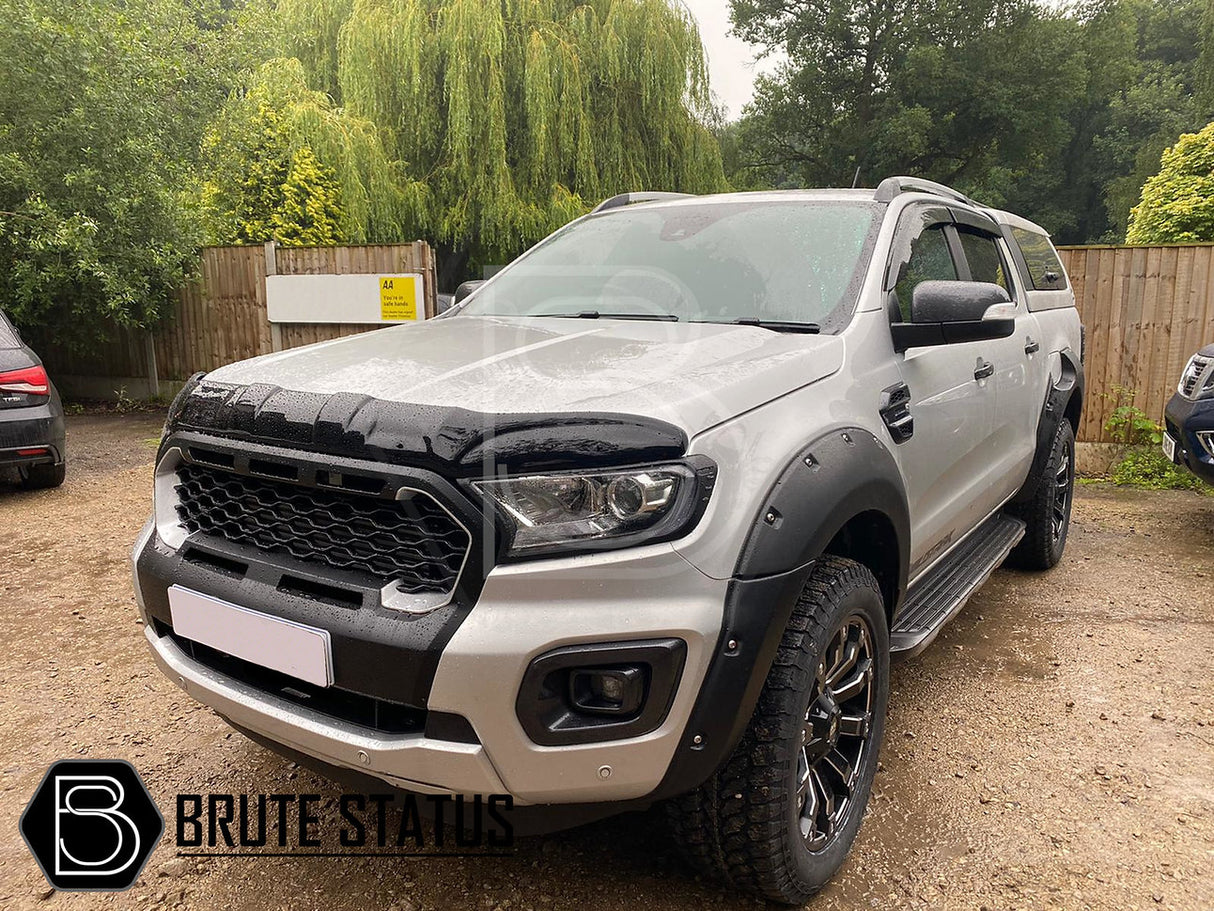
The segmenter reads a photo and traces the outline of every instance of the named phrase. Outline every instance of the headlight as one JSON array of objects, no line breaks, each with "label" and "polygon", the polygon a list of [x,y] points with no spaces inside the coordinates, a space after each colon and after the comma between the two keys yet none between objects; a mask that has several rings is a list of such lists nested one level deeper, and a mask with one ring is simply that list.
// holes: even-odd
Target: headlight
[{"label": "headlight", "polygon": [[1214,357],[1199,352],[1192,357],[1183,371],[1181,380],[1178,386],[1178,391],[1184,396],[1191,399],[1202,399],[1214,394]]},{"label": "headlight", "polygon": [[587,472],[538,474],[473,482],[472,486],[489,498],[514,529],[509,552],[519,556],[534,556],[546,553],[604,549],[672,539],[687,532],[704,510],[715,476],[715,466],[707,459],[695,458],[679,463],[628,469]]}]

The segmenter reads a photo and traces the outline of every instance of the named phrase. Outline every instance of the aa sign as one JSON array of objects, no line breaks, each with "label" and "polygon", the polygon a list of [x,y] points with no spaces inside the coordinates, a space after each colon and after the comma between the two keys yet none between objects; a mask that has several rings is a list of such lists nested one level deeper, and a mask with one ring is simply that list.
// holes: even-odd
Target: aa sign
[{"label": "aa sign", "polygon": [[397,274],[274,274],[266,277],[267,316],[271,323],[348,323],[368,325],[417,321],[425,318],[424,281],[420,273]]},{"label": "aa sign", "polygon": [[419,283],[415,275],[380,276],[380,316],[383,321],[408,321],[417,319],[419,297]]}]

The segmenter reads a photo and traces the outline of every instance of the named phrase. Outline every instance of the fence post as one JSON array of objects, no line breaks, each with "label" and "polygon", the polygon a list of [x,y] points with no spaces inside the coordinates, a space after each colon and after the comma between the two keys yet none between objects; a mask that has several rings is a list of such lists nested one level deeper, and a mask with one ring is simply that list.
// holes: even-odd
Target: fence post
[{"label": "fence post", "polygon": [[[265,277],[277,274],[276,263],[276,243],[273,239],[265,243]],[[282,332],[281,327],[278,323],[271,323],[271,346],[273,353],[283,350]]]},{"label": "fence post", "polygon": [[152,399],[158,398],[160,394],[160,386],[154,336],[150,330],[144,334],[145,349],[147,368],[148,396]]}]

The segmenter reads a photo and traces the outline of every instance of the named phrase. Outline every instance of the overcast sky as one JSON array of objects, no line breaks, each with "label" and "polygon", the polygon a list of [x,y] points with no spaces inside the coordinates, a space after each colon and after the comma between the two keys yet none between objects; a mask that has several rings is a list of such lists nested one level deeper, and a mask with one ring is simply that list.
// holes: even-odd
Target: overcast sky
[{"label": "overcast sky", "polygon": [[751,99],[755,75],[754,48],[730,34],[729,0],[682,0],[685,5],[697,19],[703,43],[708,56],[711,86],[719,101],[725,106],[727,119],[735,119],[740,115],[742,106]]}]

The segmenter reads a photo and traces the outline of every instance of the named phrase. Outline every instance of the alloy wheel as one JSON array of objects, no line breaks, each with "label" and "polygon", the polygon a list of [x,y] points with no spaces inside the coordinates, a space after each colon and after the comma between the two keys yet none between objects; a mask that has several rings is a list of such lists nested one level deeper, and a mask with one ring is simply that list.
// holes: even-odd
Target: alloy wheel
[{"label": "alloy wheel", "polygon": [[818,666],[803,724],[797,764],[797,803],[800,831],[810,851],[821,851],[843,826],[853,806],[860,776],[870,745],[876,664],[873,652],[874,637],[867,621],[859,614],[846,619],[827,645]]},{"label": "alloy wheel", "polygon": [[1056,542],[1060,539],[1066,528],[1069,509],[1071,492],[1071,457],[1068,449],[1064,446],[1054,480],[1055,489],[1052,508],[1051,521],[1052,540]]}]

